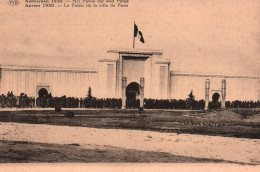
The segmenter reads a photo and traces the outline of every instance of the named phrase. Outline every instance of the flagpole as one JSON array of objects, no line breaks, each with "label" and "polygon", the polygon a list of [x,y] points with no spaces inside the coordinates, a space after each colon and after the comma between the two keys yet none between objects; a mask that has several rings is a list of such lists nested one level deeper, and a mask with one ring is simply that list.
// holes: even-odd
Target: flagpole
[{"label": "flagpole", "polygon": [[134,27],[133,40],[133,50],[135,46],[135,20],[134,23]]}]

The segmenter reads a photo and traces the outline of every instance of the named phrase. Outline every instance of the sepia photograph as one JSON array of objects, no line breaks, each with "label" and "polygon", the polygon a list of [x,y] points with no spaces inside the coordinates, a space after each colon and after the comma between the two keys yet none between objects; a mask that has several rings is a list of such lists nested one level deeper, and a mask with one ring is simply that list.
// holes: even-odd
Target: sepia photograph
[{"label": "sepia photograph", "polygon": [[0,171],[123,171],[170,171],[174,169],[182,171],[260,171],[260,159],[260,1],[255,0],[77,0],[0,0],[0,165]]}]

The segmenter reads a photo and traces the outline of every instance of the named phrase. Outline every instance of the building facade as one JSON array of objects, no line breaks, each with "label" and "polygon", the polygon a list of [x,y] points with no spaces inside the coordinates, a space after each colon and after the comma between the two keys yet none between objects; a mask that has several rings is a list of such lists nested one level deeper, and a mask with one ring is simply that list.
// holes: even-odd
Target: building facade
[{"label": "building facade", "polygon": [[217,74],[207,74],[179,72],[172,70],[170,67],[171,62],[163,57],[163,51],[157,50],[115,49],[111,49],[107,52],[112,58],[99,60],[99,67],[95,69],[76,69],[64,68],[42,67],[14,66],[0,65],[0,93],[3,94],[12,91],[14,95],[20,95],[20,93],[24,93],[31,97],[39,97],[39,91],[43,89],[55,96],[61,96],[65,95],[69,97],[76,97],[80,98],[85,97],[90,86],[91,87],[93,96],[100,98],[122,98],[123,102],[123,107],[126,99],[142,99],[146,98],[159,99],[186,99],[192,90],[197,100],[203,99],[211,102],[214,95],[218,95],[220,102],[237,100],[246,101],[256,101],[260,100],[260,76],[241,76]]}]

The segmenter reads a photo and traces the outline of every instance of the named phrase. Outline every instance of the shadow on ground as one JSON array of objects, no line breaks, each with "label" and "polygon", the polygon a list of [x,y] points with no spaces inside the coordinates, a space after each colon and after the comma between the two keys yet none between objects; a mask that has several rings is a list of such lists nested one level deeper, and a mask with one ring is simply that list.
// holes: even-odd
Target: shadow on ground
[{"label": "shadow on ground", "polygon": [[15,141],[0,141],[0,163],[21,163],[38,162],[45,163],[70,162],[117,162],[140,163],[148,163],[153,162],[160,163],[164,162],[165,163],[236,163],[236,162],[203,158],[199,158],[182,156],[178,156],[172,155],[168,153],[158,152],[150,152],[119,148],[110,146],[86,145],[73,144],[65,145],[56,144],[38,143]]}]

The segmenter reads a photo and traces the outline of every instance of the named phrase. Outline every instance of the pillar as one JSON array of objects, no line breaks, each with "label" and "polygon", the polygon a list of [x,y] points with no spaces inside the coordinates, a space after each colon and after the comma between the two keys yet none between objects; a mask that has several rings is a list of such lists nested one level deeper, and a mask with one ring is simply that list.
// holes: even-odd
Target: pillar
[{"label": "pillar", "polygon": [[126,109],[126,93],[127,79],[128,78],[124,77],[122,79],[122,109]]},{"label": "pillar", "polygon": [[140,87],[141,85],[140,92],[140,96],[141,94],[140,99],[140,107],[144,108],[143,107],[144,103],[144,79],[142,76],[140,79]]},{"label": "pillar", "polygon": [[37,106],[36,101],[36,97],[34,97],[34,107],[36,107]]},{"label": "pillar", "polygon": [[210,80],[208,79],[206,79],[205,86],[205,110],[208,110],[209,106],[208,108],[209,102],[209,94],[210,84]]},{"label": "pillar", "polygon": [[221,107],[224,108],[225,108],[226,94],[226,80],[223,79],[222,81],[221,88],[221,96],[222,94]]}]

